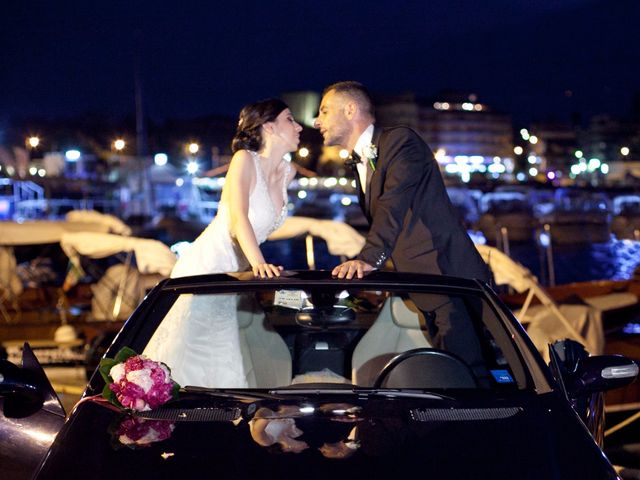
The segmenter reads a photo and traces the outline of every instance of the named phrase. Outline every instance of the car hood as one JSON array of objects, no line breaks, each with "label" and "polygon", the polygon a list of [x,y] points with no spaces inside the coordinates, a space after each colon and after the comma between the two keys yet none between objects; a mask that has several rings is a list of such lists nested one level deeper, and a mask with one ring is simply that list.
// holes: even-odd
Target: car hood
[{"label": "car hood", "polygon": [[216,478],[256,479],[269,478],[351,479],[360,478],[409,478],[419,472],[422,478],[560,479],[617,478],[609,463],[572,410],[553,393],[498,401],[457,401],[432,398],[395,398],[387,396],[317,395],[285,399],[221,399],[199,396],[190,397],[151,413],[152,419],[135,419],[99,402],[85,401],[78,405],[57,438],[37,478],[42,479],[68,478],[69,471],[83,478],[178,478],[182,475]]}]

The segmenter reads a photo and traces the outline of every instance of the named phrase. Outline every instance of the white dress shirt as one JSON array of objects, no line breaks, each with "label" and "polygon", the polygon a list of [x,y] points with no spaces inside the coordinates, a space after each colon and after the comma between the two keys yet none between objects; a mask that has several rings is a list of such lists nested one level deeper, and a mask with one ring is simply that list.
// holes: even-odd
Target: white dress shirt
[{"label": "white dress shirt", "polygon": [[367,169],[371,168],[368,163],[363,151],[365,147],[371,144],[374,130],[374,125],[370,124],[361,135],[357,141],[353,150],[361,157],[361,162],[356,166],[363,192],[366,192],[366,187]]}]

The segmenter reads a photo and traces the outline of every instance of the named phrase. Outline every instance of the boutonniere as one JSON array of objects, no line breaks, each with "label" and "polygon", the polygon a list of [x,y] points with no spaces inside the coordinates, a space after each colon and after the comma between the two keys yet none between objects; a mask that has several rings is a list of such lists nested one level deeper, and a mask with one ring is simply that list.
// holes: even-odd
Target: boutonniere
[{"label": "boutonniere", "polygon": [[372,171],[375,171],[378,152],[377,151],[377,146],[373,144],[369,144],[364,147],[362,151],[363,152],[363,156],[366,160]]}]

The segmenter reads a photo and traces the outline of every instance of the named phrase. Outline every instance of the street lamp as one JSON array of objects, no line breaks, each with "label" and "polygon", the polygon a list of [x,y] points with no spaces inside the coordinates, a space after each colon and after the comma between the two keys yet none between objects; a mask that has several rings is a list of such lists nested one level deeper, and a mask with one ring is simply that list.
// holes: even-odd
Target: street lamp
[{"label": "street lamp", "polygon": [[120,152],[126,147],[126,143],[123,139],[119,138],[113,142],[114,149],[118,152]]},{"label": "street lamp", "polygon": [[188,144],[187,148],[189,153],[193,155],[197,154],[199,150],[199,146],[197,143],[193,142],[189,144]]},{"label": "street lamp", "polygon": [[40,143],[40,140],[38,136],[31,136],[26,139],[27,146],[33,149],[38,147]]}]

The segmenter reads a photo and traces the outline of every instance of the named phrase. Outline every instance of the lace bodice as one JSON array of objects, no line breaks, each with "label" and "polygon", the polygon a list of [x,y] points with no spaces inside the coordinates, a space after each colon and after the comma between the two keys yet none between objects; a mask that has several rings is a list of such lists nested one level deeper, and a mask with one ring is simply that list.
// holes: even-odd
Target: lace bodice
[{"label": "lace bodice", "polygon": [[259,244],[265,241],[271,233],[281,226],[285,219],[288,211],[287,204],[287,181],[289,177],[291,165],[287,162],[283,177],[282,186],[282,197],[284,202],[281,208],[277,208],[274,204],[270,194],[264,173],[260,164],[259,155],[255,152],[251,152],[256,168],[257,178],[255,187],[251,195],[249,209],[249,219],[254,231]]}]

